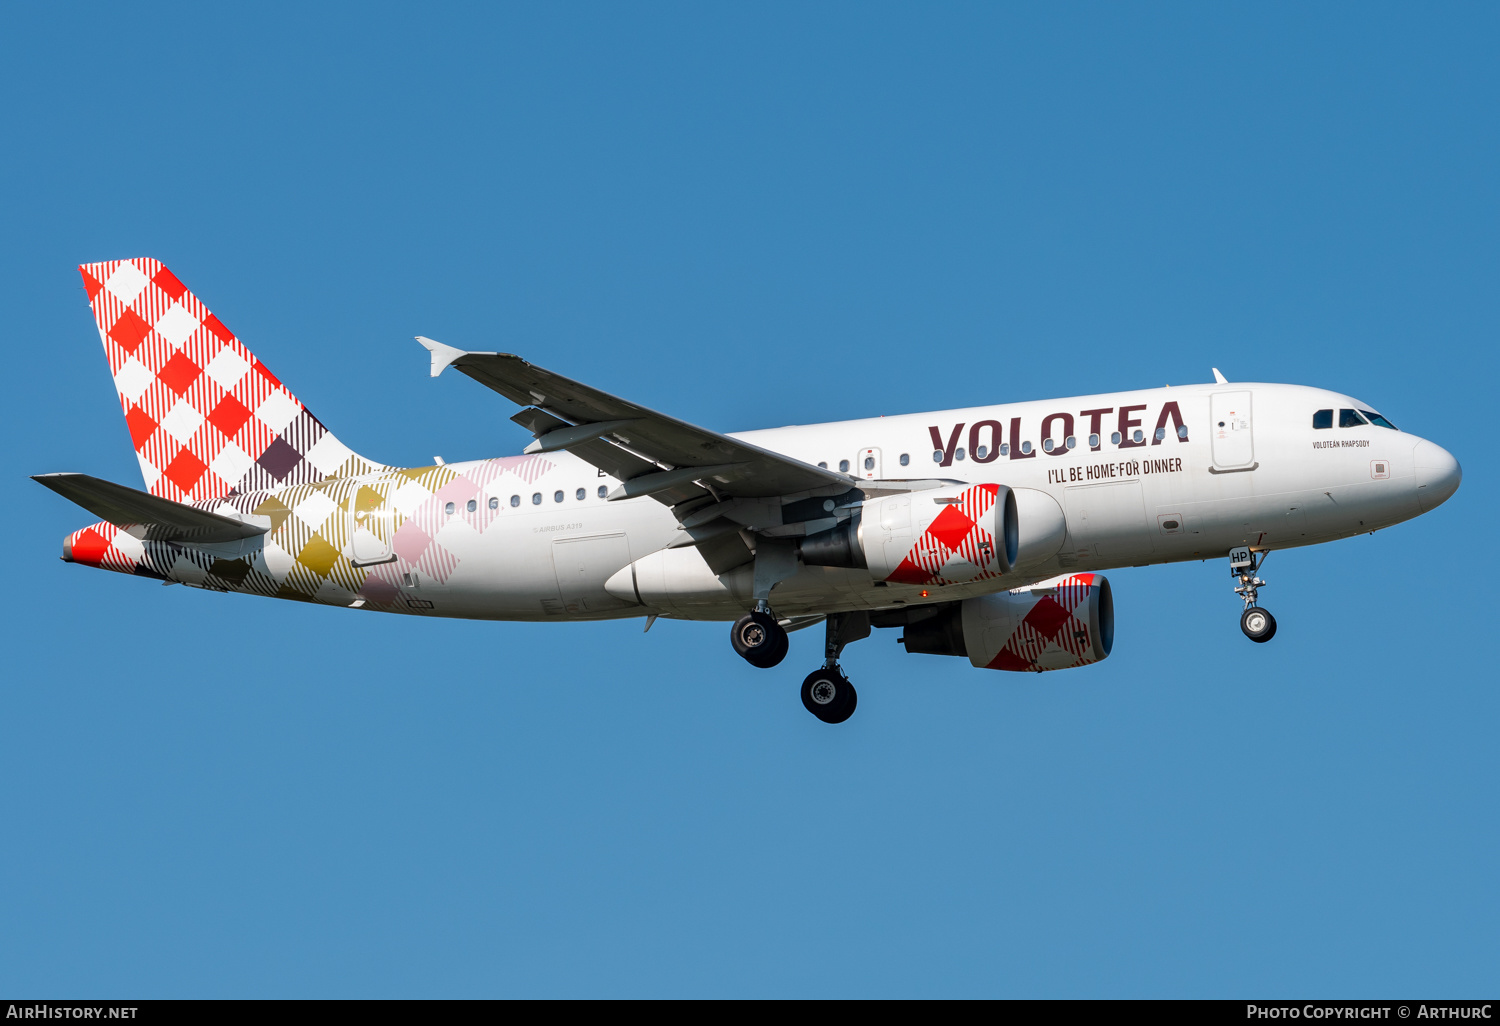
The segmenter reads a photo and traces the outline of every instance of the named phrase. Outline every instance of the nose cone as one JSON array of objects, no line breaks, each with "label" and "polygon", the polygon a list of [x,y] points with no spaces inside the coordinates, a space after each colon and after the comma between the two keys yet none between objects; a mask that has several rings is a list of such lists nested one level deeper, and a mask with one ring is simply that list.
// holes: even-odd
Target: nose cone
[{"label": "nose cone", "polygon": [[1452,496],[1459,486],[1462,474],[1461,468],[1455,458],[1443,448],[1429,441],[1423,440],[1413,450],[1413,459],[1418,501],[1424,511],[1432,510]]}]

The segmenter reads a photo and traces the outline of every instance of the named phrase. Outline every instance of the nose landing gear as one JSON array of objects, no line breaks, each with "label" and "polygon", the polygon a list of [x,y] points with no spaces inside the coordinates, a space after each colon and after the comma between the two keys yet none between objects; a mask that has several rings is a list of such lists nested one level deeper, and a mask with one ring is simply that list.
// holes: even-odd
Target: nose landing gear
[{"label": "nose landing gear", "polygon": [[1258,605],[1258,589],[1266,586],[1266,582],[1257,576],[1257,572],[1263,564],[1268,553],[1256,553],[1244,545],[1230,550],[1231,572],[1240,581],[1234,590],[1244,600],[1245,608],[1240,620],[1241,631],[1251,640],[1258,643],[1268,642],[1276,634],[1277,624],[1271,613]]},{"label": "nose landing gear", "polygon": [[838,659],[845,645],[869,636],[871,628],[868,613],[863,611],[828,615],[825,624],[825,665],[811,674],[802,683],[801,695],[804,706],[815,716],[824,722],[833,724],[845,722],[854,712],[858,701],[857,691],[839,666]]}]

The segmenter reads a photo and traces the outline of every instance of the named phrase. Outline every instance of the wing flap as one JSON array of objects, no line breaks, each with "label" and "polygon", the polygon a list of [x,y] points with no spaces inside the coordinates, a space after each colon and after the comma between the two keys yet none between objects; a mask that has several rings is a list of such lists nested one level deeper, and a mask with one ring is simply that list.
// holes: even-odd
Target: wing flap
[{"label": "wing flap", "polygon": [[203,542],[229,542],[264,534],[267,528],[189,506],[121,485],[79,473],[56,473],[32,476],[34,480],[66,498],[103,520],[122,528],[145,527],[149,539]]}]

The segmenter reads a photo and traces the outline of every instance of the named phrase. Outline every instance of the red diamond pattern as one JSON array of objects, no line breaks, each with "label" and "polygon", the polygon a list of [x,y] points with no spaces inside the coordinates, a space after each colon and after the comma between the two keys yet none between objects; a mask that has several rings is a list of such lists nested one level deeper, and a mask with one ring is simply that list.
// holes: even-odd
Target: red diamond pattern
[{"label": "red diamond pattern", "polygon": [[145,444],[157,427],[157,423],[138,406],[132,406],[126,415],[126,419],[134,448],[139,451]]},{"label": "red diamond pattern", "polygon": [[974,527],[976,523],[962,511],[959,505],[955,503],[945,507],[929,527],[927,533],[951,550],[957,549],[963,540]]},{"label": "red diamond pattern", "polygon": [[190,495],[194,487],[202,477],[208,466],[189,449],[185,447],[180,450],[164,470],[164,475],[172,481],[185,496]]},{"label": "red diamond pattern", "polygon": [[[304,458],[329,433],[201,302],[158,260],[138,259],[83,265],[80,269],[111,371],[132,393],[120,396],[132,442],[143,463],[158,471],[147,474],[151,493],[178,501],[201,501],[284,483],[321,481],[327,474]],[[184,448],[158,426],[178,402],[185,402],[208,423],[199,428]],[[230,439],[253,461],[237,480],[224,480],[211,467]],[[296,412],[285,424],[286,401],[266,402],[278,391]],[[256,410],[277,410],[273,425],[254,415]],[[227,371],[221,377],[229,392],[208,371],[222,365]],[[375,464],[357,460],[354,471],[378,469]],[[141,366],[151,376],[143,391],[139,390]],[[245,467],[245,460],[224,461],[221,466]],[[268,462],[262,459],[274,444],[278,454]],[[123,273],[114,292],[104,286]],[[233,356],[216,366],[214,360],[226,352]],[[235,375],[236,364],[253,371]],[[168,338],[152,329],[161,322]],[[117,296],[135,293],[127,305]],[[272,477],[268,464],[283,476]]]},{"label": "red diamond pattern", "polygon": [[1072,614],[1050,596],[1043,596],[1027,616],[1025,621],[1043,637],[1050,639],[1055,637],[1060,629],[1072,618]]},{"label": "red diamond pattern", "polygon": [[152,281],[169,299],[174,301],[180,298],[187,290],[169,269],[163,265],[154,277],[153,275]]},{"label": "red diamond pattern", "polygon": [[159,380],[179,396],[184,395],[202,373],[201,368],[183,351],[177,351],[158,372],[157,376]]},{"label": "red diamond pattern", "polygon": [[252,415],[250,410],[231,394],[225,396],[216,406],[209,416],[209,421],[227,438],[233,438],[244,424]]},{"label": "red diamond pattern", "polygon": [[133,354],[140,346],[151,329],[149,324],[131,308],[126,308],[109,330],[109,337],[119,345],[126,353]]},{"label": "red diamond pattern", "polygon": [[993,566],[993,538],[980,522],[994,507],[999,491],[997,485],[985,484],[969,487],[947,503],[927,527],[898,566],[886,579],[894,583],[917,584],[940,584],[981,579],[996,576],[997,571]]},{"label": "red diamond pattern", "polygon": [[[1090,630],[1088,611],[1093,591],[1098,586],[1098,574],[1077,574],[1047,582],[1035,589],[1041,594],[1034,594],[1024,589],[1000,597],[1008,602],[1031,605],[995,656],[986,663],[987,668],[1011,671],[1038,671],[1092,663],[1098,660]],[[1045,663],[1039,661],[1044,654],[1049,657]]]}]

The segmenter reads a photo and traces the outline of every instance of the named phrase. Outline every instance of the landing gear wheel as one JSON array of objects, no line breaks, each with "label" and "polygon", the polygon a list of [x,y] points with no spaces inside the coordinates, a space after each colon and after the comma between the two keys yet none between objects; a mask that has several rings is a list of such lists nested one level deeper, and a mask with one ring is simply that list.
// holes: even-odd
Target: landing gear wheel
[{"label": "landing gear wheel", "polygon": [[824,667],[809,675],[802,684],[801,695],[804,706],[821,721],[832,724],[842,723],[853,714],[857,705],[857,693],[854,687],[837,667],[831,668]]},{"label": "landing gear wheel", "polygon": [[1269,641],[1276,634],[1277,626],[1276,621],[1270,612],[1260,606],[1251,606],[1244,611],[1241,618],[1240,625],[1244,634],[1254,642],[1261,643]]},{"label": "landing gear wheel", "polygon": [[770,668],[781,662],[789,650],[789,641],[786,632],[771,614],[756,610],[737,620],[731,629],[731,641],[735,651],[753,665],[762,668]]}]

